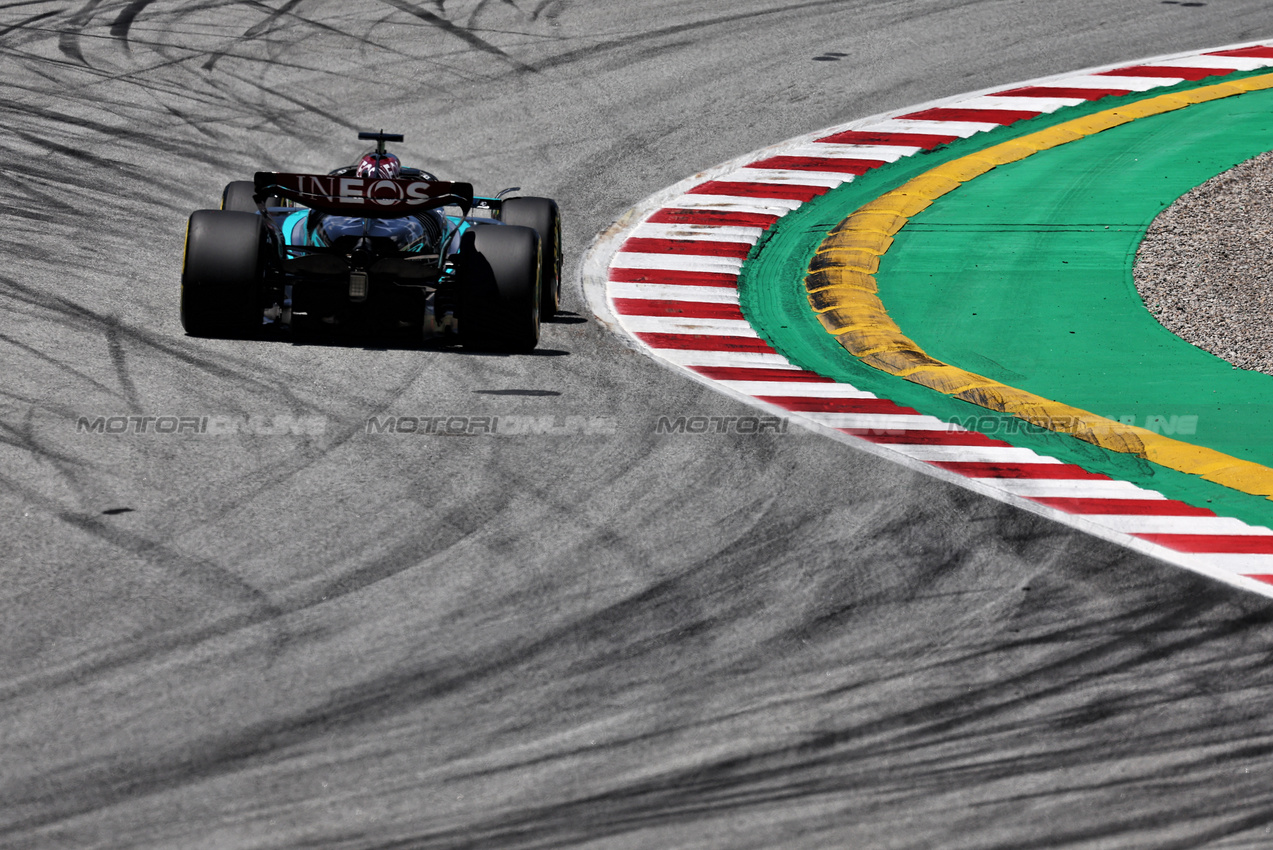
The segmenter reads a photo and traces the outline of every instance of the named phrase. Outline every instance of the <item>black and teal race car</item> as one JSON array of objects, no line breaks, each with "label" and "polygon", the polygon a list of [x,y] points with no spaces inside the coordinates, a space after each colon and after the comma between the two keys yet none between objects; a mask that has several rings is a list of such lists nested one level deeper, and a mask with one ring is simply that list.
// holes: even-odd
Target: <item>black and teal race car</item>
[{"label": "black and teal race car", "polygon": [[196,336],[243,338],[258,335],[264,327],[417,329],[423,338],[459,342],[477,348],[527,352],[537,346],[541,318],[549,318],[560,308],[561,224],[557,203],[544,197],[507,197],[515,188],[490,197],[475,196],[469,183],[442,181],[421,169],[403,168],[384,145],[404,140],[401,134],[363,132],[358,138],[378,143],[359,163],[322,174],[258,172],[253,181],[235,181],[225,186],[220,210],[198,210],[189,217],[182,274],[180,318],[187,332]]}]

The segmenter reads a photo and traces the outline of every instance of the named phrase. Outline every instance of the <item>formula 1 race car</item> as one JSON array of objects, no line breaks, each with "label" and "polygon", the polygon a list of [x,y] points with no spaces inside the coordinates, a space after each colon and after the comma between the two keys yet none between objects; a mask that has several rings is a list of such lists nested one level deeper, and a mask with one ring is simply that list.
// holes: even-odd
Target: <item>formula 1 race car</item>
[{"label": "formula 1 race car", "polygon": [[194,211],[188,222],[182,278],[181,321],[187,332],[196,336],[242,338],[257,335],[264,326],[418,327],[423,336],[485,349],[528,352],[537,345],[541,318],[549,318],[559,309],[561,260],[561,219],[555,201],[534,197],[505,197],[513,188],[491,197],[475,197],[471,184],[441,181],[421,169],[405,168],[385,148],[386,142],[402,142],[402,134],[361,132],[358,137],[378,144],[358,162],[323,175],[257,172],[253,181],[235,181],[224,188],[221,209]]}]

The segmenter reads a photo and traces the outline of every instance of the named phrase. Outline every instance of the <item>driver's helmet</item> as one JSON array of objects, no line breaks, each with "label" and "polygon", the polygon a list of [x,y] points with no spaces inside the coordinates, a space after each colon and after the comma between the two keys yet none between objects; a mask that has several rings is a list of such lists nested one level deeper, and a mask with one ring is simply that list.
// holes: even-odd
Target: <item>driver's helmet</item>
[{"label": "driver's helmet", "polygon": [[400,176],[401,168],[400,161],[395,155],[387,153],[383,154],[370,153],[364,156],[359,163],[356,173],[358,177],[383,178],[396,178]]}]

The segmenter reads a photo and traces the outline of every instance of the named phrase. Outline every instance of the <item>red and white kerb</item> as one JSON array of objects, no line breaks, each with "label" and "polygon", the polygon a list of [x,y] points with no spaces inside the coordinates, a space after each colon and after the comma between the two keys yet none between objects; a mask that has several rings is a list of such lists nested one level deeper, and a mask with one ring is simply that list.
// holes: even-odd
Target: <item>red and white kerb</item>
[{"label": "red and white kerb", "polygon": [[709,179],[685,182],[643,208],[639,222],[619,235],[606,267],[603,309],[653,356],[737,396],[861,443],[867,449],[1164,560],[1273,597],[1273,532],[1102,474],[982,435],[794,366],[761,338],[739,310],[737,279],[749,250],[779,218],[855,176],[936,145],[1105,96],[1147,91],[1180,82],[1273,66],[1273,45],[1244,45],[1049,78],[852,123],[786,143],[713,170]]}]

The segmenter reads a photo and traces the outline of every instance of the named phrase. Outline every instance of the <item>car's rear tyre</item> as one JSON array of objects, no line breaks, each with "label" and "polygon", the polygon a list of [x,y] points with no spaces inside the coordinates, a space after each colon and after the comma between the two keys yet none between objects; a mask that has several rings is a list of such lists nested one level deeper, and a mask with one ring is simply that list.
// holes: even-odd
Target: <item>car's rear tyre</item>
[{"label": "car's rear tyre", "polygon": [[246,212],[257,212],[258,208],[254,198],[255,192],[255,184],[251,181],[235,181],[226,185],[222,195],[221,210],[225,211]]},{"label": "car's rear tyre", "polygon": [[561,222],[558,206],[552,199],[533,197],[516,197],[503,201],[500,218],[505,224],[529,227],[537,231],[541,241],[541,319],[550,319],[560,308],[562,256]]},{"label": "car's rear tyre", "polygon": [[[234,181],[226,185],[222,195],[221,210],[227,211],[248,212],[257,213],[259,209],[255,200],[255,184],[251,181]],[[275,196],[265,198],[265,205],[277,207],[283,204],[282,200]]]},{"label": "car's rear tyre", "polygon": [[480,349],[523,352],[533,350],[539,340],[541,247],[538,233],[531,228],[518,226],[479,225],[464,234],[460,254],[461,288],[459,328],[464,346]]},{"label": "car's rear tyre", "polygon": [[201,210],[193,213],[188,222],[182,277],[180,314],[183,327],[193,336],[241,338],[256,335],[262,326],[263,247],[265,234],[264,221],[258,214],[236,211]]}]

